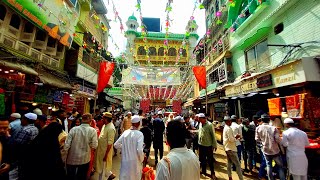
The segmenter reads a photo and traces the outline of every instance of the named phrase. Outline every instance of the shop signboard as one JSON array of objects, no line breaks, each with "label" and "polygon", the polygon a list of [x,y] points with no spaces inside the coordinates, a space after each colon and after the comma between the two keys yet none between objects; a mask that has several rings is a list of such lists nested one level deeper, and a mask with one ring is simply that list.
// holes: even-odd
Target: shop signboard
[{"label": "shop signboard", "polygon": [[218,71],[219,83],[223,82],[227,80],[227,75],[226,64],[225,63],[221,64],[218,68]]},{"label": "shop signboard", "polygon": [[53,100],[53,96],[52,92],[48,89],[44,88],[38,88],[34,98],[34,102],[41,103],[45,103],[52,104]]},{"label": "shop signboard", "polygon": [[273,84],[272,80],[272,76],[273,75],[270,74],[257,78],[257,88],[262,88],[266,87],[274,85]]},{"label": "shop signboard", "polygon": [[257,90],[257,79],[253,79],[251,80],[243,82],[241,85],[230,86],[226,87],[225,93],[227,97],[228,96],[243,94],[249,93],[253,91]]},{"label": "shop signboard", "polygon": [[281,116],[281,102],[280,98],[271,98],[273,99],[268,99],[268,103],[269,113],[270,116]]},{"label": "shop signboard", "polygon": [[39,28],[43,30],[47,31],[50,36],[58,40],[62,44],[66,46],[70,47],[73,40],[73,35],[75,31],[75,27],[77,24],[79,16],[77,10],[79,7],[78,1],[71,1],[67,4],[68,1],[58,0],[4,0],[4,2],[10,6],[18,13],[29,20]]},{"label": "shop signboard", "polygon": [[281,87],[290,85],[295,84],[301,83],[306,81],[306,78],[305,73],[303,69],[302,63],[301,61],[297,61],[283,66],[276,69],[272,71],[272,79],[275,87]]}]

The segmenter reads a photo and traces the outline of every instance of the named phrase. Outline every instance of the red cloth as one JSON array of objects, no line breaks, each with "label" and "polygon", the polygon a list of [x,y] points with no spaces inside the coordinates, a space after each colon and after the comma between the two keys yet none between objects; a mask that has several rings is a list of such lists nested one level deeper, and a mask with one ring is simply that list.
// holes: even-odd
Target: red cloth
[{"label": "red cloth", "polygon": [[205,66],[194,66],[193,68],[193,72],[201,88],[202,87],[204,90],[206,87],[206,70]]},{"label": "red cloth", "polygon": [[315,142],[314,140],[310,139],[309,140],[309,141],[311,145],[310,146],[306,146],[305,148],[310,149],[320,149],[320,144]]},{"label": "red cloth", "polygon": [[106,61],[104,61],[100,63],[100,69],[98,78],[97,93],[99,93],[103,91],[106,86],[107,86],[111,76],[114,70],[115,64],[112,62]]},{"label": "red cloth", "polygon": [[155,176],[154,171],[152,167],[144,167],[142,171],[142,178],[140,179],[145,180],[155,180]]}]

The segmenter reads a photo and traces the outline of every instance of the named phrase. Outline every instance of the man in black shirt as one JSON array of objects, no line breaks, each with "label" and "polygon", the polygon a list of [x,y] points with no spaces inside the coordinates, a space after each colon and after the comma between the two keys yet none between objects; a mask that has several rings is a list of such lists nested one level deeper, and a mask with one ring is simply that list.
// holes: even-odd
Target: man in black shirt
[{"label": "man in black shirt", "polygon": [[152,141],[152,131],[148,126],[149,122],[148,119],[144,119],[146,118],[142,119],[142,125],[143,127],[139,130],[143,133],[144,137],[144,145],[145,143],[144,149],[144,153],[146,153],[146,158],[144,162],[144,166],[146,166],[150,152],[150,149]]},{"label": "man in black shirt", "polygon": [[162,159],[163,155],[163,134],[165,129],[165,125],[162,118],[162,113],[160,110],[158,113],[158,117],[154,119],[153,124],[154,137],[153,140],[153,146],[155,153],[155,162],[156,166],[158,162],[158,151],[160,154],[160,160]]}]

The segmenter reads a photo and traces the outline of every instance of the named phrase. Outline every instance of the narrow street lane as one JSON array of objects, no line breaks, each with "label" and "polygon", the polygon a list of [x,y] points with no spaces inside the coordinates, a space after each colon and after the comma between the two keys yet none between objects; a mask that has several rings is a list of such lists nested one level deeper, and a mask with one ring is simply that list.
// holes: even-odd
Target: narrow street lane
[{"label": "narrow street lane", "polygon": [[[223,150],[223,147],[219,145],[217,150],[215,154],[215,158],[217,162],[215,166],[215,169],[217,178],[221,179],[228,179],[227,170],[227,161],[225,153]],[[121,163],[121,156],[118,152],[118,155],[114,157],[113,162],[113,173],[115,173],[117,177],[116,180],[119,178],[120,167]],[[151,148],[151,153],[149,159],[149,163],[147,163],[151,166],[154,166],[154,155],[153,148]],[[257,178],[257,174],[252,175],[254,176],[248,175],[250,176],[246,175],[245,174],[244,179],[249,180],[256,180]],[[168,152],[168,146],[164,145],[164,157]],[[233,171],[233,179],[236,180],[238,179],[238,177],[235,171]],[[211,178],[207,177],[201,175],[201,180],[206,180]],[[209,174],[209,169],[207,171]]]}]

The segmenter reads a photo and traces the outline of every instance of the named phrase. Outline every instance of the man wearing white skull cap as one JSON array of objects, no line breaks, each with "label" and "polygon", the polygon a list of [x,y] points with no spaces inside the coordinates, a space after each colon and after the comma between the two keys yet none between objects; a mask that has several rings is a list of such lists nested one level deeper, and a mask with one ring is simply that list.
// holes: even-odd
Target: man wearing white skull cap
[{"label": "man wearing white skull cap", "polygon": [[119,138],[114,144],[115,149],[121,149],[122,153],[121,154],[121,164],[119,180],[141,180],[142,172],[142,163],[144,159],[143,146],[144,142],[144,138],[143,134],[139,130],[140,123],[141,119],[138,115],[135,115],[131,117],[131,123],[132,125],[130,129],[124,131],[122,135]]},{"label": "man wearing white skull cap", "polygon": [[285,125],[288,129],[284,131],[282,135],[283,137],[281,143],[284,147],[288,147],[286,153],[289,171],[289,173],[293,176],[293,180],[307,180],[308,164],[308,160],[305,153],[305,146],[309,146],[309,141],[306,133],[298,129],[294,126],[294,122],[291,118],[287,118],[283,121]]}]

